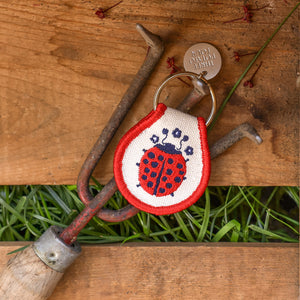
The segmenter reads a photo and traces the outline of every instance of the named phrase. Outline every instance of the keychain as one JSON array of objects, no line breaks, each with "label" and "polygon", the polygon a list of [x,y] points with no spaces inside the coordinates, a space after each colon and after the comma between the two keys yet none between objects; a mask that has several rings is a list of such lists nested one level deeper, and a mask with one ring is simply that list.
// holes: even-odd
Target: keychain
[{"label": "keychain", "polygon": [[[210,157],[208,145],[206,128],[211,122],[216,110],[216,101],[214,92],[206,77],[212,78],[219,72],[221,59],[216,65],[217,56],[210,45],[209,49],[205,43],[206,50],[200,50],[202,43],[193,46],[186,52],[184,65],[186,70],[192,68],[194,72],[188,72],[176,73],[166,78],[157,90],[154,96],[154,105],[153,110],[126,133],[119,142],[114,157],[114,175],[119,190],[129,203],[141,210],[157,215],[163,215],[175,213],[187,208],[196,202],[204,192],[208,184],[210,173]],[[161,92],[169,81],[183,76],[188,77],[194,82],[201,81],[208,86],[212,100],[212,106],[210,114],[206,121],[201,117],[196,117],[166,106],[158,101]],[[211,75],[211,69],[215,71]]]}]

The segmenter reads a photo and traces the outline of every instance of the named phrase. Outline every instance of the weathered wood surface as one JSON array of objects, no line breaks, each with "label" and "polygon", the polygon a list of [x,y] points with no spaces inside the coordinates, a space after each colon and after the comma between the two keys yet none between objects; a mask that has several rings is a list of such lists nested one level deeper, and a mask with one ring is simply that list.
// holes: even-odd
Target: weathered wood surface
[{"label": "weathered wood surface", "polygon": [[[216,244],[178,243],[164,243],[160,244],[144,243],[133,244],[94,246],[83,246],[82,254],[67,271],[49,300],[80,299],[181,299],[285,299],[297,299],[299,284],[299,252],[297,244],[248,244],[232,244],[220,243]],[[3,268],[9,258],[6,253],[19,247],[15,243],[0,243],[0,270]]]},{"label": "weathered wood surface", "polygon": [[[112,154],[119,138],[126,130],[151,110],[155,89],[170,71],[166,66],[166,58],[174,56],[178,65],[182,67],[183,55],[190,46],[201,41],[213,43],[220,51],[223,59],[223,67],[220,74],[212,81],[220,104],[252,58],[248,56],[243,57],[239,63],[233,61],[233,51],[248,52],[257,51],[298,1],[277,1],[257,2],[259,6],[269,5],[262,10],[255,11],[251,25],[245,22],[222,23],[243,15],[242,6],[245,1],[189,1],[179,0],[173,1],[127,0],[108,12],[107,17],[101,21],[95,14],[97,7],[108,8],[114,1],[58,0],[0,1],[0,184],[75,184],[81,165],[145,57],[147,48],[144,42],[135,29],[135,23],[139,22],[152,31],[160,35],[166,42],[166,51],[161,61],[94,174],[104,184],[112,175]],[[299,43],[299,9],[287,22],[256,63],[264,62],[254,80],[255,86],[251,89],[240,85],[208,139],[212,143],[241,123],[247,121],[255,126],[264,140],[262,145],[258,146],[246,139],[234,146],[225,154],[213,161],[210,185],[299,185],[299,137],[298,133],[299,101],[296,85],[297,77],[299,86],[299,71],[297,47]],[[162,96],[169,96],[168,104],[175,103],[187,93],[188,88],[176,79]],[[196,115],[208,113],[209,98],[191,112]],[[254,66],[246,79],[254,72]],[[248,2],[255,8],[255,2]]]}]

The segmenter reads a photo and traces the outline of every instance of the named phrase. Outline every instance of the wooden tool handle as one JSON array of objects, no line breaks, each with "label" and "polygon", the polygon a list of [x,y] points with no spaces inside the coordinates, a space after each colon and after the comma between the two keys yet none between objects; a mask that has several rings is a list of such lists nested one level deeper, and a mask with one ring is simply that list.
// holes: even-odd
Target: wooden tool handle
[{"label": "wooden tool handle", "polygon": [[46,265],[36,254],[33,249],[32,245],[9,260],[6,267],[0,276],[0,299],[7,300],[14,300],[18,299],[23,300],[39,300],[46,299],[51,295],[62,276],[63,273],[54,270]]},{"label": "wooden tool handle", "polygon": [[0,275],[0,300],[42,300],[47,299],[51,295],[64,272],[80,254],[81,249],[77,241],[71,245],[67,245],[59,236],[63,229],[56,226],[52,226],[33,244],[9,260],[5,268]]}]

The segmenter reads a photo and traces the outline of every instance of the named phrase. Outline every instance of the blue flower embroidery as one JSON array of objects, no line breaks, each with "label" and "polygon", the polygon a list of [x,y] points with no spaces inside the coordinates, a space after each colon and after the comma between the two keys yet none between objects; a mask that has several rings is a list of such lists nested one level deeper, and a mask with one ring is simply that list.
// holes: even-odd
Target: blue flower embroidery
[{"label": "blue flower embroidery", "polygon": [[175,138],[180,138],[182,133],[182,132],[179,128],[175,128],[172,133],[172,134],[174,137]]},{"label": "blue flower embroidery", "polygon": [[193,155],[193,148],[189,146],[184,150],[186,154],[187,155]]},{"label": "blue flower embroidery", "polygon": [[159,137],[155,135],[152,135],[152,137],[150,139],[154,144],[158,142],[159,141]]}]

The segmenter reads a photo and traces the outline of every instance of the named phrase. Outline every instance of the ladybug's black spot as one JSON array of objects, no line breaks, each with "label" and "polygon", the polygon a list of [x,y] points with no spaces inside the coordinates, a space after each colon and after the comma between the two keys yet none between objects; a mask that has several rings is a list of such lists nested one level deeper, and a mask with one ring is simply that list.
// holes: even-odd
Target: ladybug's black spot
[{"label": "ladybug's black spot", "polygon": [[153,172],[149,175],[153,178],[155,178],[157,175],[157,173],[155,172]]},{"label": "ladybug's black spot", "polygon": [[149,173],[150,171],[150,169],[149,168],[145,168],[144,171],[145,173]]},{"label": "ladybug's black spot", "polygon": [[164,156],[163,155],[159,155],[158,158],[159,161],[163,161],[164,160]]},{"label": "ladybug's black spot", "polygon": [[169,164],[171,164],[175,161],[171,158],[169,158],[168,161]]},{"label": "ladybug's black spot", "polygon": [[158,166],[158,163],[156,162],[152,162],[151,165],[154,169],[155,168]]},{"label": "ladybug's black spot", "polygon": [[148,159],[144,159],[143,162],[144,164],[148,164],[149,162],[149,160]]},{"label": "ladybug's black spot", "polygon": [[151,188],[153,186],[153,182],[149,181],[147,184],[147,186]]},{"label": "ladybug's black spot", "polygon": [[181,178],[180,177],[176,177],[175,176],[174,181],[178,183],[181,182]]},{"label": "ladybug's black spot", "polygon": [[172,188],[172,184],[171,183],[167,183],[166,186],[168,189]]},{"label": "ladybug's black spot", "polygon": [[166,172],[167,175],[171,175],[173,173],[172,169],[167,169]]},{"label": "ladybug's black spot", "polygon": [[167,177],[165,176],[163,177],[162,178],[163,183],[164,182],[167,181]]},{"label": "ladybug's black spot", "polygon": [[165,189],[164,188],[160,188],[159,191],[160,193],[164,193],[165,191]]},{"label": "ladybug's black spot", "polygon": [[145,179],[146,181],[147,177],[146,175],[142,175],[141,177],[144,181]]},{"label": "ladybug's black spot", "polygon": [[152,159],[155,158],[155,154],[153,152],[149,152],[148,155],[148,157]]},{"label": "ladybug's black spot", "polygon": [[182,169],[183,167],[184,166],[180,163],[178,163],[177,166],[178,169]]},{"label": "ladybug's black spot", "polygon": [[184,174],[184,171],[179,171],[179,174],[182,175]]}]

